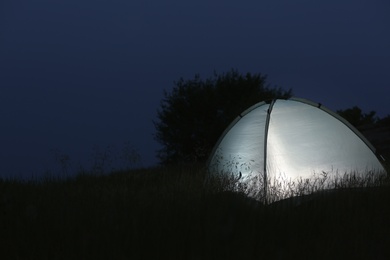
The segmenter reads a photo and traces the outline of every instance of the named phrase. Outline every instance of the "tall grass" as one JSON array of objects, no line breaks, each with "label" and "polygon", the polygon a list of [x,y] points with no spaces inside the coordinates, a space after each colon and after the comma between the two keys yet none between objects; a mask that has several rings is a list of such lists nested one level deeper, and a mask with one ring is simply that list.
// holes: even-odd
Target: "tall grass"
[{"label": "tall grass", "polygon": [[266,198],[264,198],[268,204],[281,200],[293,197],[315,194],[315,193],[327,191],[333,191],[341,189],[366,188],[384,186],[387,182],[387,175],[383,172],[368,171],[364,173],[354,172],[340,174],[337,170],[335,173],[331,172],[323,172],[320,174],[315,174],[310,178],[303,178],[301,177],[295,180],[292,180],[281,177],[268,180]]},{"label": "tall grass", "polygon": [[[176,167],[142,169],[127,171],[118,171],[105,175],[81,174],[73,178],[65,179],[47,178],[41,181],[0,180],[0,259],[236,259],[277,259],[294,258],[327,259],[336,257],[343,258],[372,258],[389,256],[390,232],[389,224],[390,214],[390,192],[387,179],[382,179],[380,185],[368,186],[351,176],[336,183],[340,189],[330,194],[312,192],[311,187],[304,183],[291,185],[307,192],[289,193],[297,195],[302,194],[313,198],[300,204],[289,207],[281,206],[284,200],[265,206],[257,200],[246,196],[245,190],[238,190],[234,180],[226,178],[208,178],[203,165],[181,165]],[[351,189],[348,183],[353,187],[364,187],[360,189]]]}]

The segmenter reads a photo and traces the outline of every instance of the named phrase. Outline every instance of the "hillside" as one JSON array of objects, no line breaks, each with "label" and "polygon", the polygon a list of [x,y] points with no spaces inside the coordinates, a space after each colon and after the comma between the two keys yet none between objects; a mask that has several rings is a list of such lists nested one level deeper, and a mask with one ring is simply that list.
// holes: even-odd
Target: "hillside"
[{"label": "hillside", "polygon": [[358,189],[343,189],[329,193],[319,193],[306,196],[302,200],[290,199],[266,206],[237,193],[230,192],[223,182],[205,182],[205,173],[201,166],[185,165],[181,167],[146,169],[127,172],[118,172],[105,176],[82,175],[71,180],[55,180],[47,179],[41,183],[35,182],[0,181],[0,259],[244,259],[354,259],[389,259],[390,229],[390,190],[387,186]]}]

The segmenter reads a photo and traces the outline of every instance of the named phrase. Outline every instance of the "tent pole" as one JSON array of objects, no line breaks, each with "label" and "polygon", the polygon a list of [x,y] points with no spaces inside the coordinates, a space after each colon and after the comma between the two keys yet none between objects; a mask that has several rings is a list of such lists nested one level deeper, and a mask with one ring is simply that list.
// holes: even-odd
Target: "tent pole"
[{"label": "tent pole", "polygon": [[267,200],[268,194],[268,185],[267,161],[267,147],[268,137],[268,133],[270,118],[273,106],[276,101],[276,99],[274,99],[270,104],[269,109],[268,107],[266,122],[265,126],[264,143],[264,173],[263,177],[264,177],[263,181],[264,183],[264,204],[268,204],[268,198]]}]

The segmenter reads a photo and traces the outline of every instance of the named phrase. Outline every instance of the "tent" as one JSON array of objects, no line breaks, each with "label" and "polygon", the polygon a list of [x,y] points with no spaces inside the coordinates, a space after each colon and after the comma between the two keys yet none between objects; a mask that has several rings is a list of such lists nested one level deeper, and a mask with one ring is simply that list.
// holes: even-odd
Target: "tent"
[{"label": "tent", "polygon": [[274,194],[286,194],[278,199],[293,196],[292,187],[296,188],[309,180],[324,186],[325,179],[328,183],[336,178],[341,178],[347,174],[359,174],[366,175],[384,173],[385,170],[376,154],[375,149],[362,134],[344,119],[321,104],[298,98],[289,98],[257,103],[239,115],[224,132],[215,146],[208,163],[208,168],[211,175],[222,175],[232,177],[240,185],[248,191],[249,196],[256,198],[265,198],[272,190]]}]

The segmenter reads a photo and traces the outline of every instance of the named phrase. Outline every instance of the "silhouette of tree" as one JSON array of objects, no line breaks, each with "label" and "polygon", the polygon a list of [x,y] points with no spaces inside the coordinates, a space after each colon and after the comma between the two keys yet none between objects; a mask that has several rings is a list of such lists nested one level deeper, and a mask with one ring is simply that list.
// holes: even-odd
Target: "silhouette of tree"
[{"label": "silhouette of tree", "polygon": [[354,126],[358,128],[364,125],[368,125],[377,123],[378,119],[375,111],[372,111],[368,113],[363,113],[361,109],[359,107],[355,106],[353,107],[348,109],[342,110],[337,110],[337,113],[345,119]]},{"label": "silhouette of tree", "polygon": [[291,89],[287,91],[275,87],[271,88],[266,83],[266,76],[248,73],[245,75],[240,74],[237,70],[232,70],[228,72],[221,74],[214,73],[213,76],[204,80],[197,74],[193,79],[187,80],[181,78],[176,82],[171,92],[164,91],[164,97],[157,115],[159,122],[154,122],[156,130],[155,139],[164,147],[156,154],[162,164],[169,164],[181,162],[205,161],[208,157],[217,140],[224,130],[239,114],[252,105],[258,102],[275,98],[286,98],[291,97],[292,93]]},{"label": "silhouette of tree", "polygon": [[390,127],[390,115],[388,115],[384,117],[379,119],[378,120],[376,124],[379,126],[385,126]]}]

